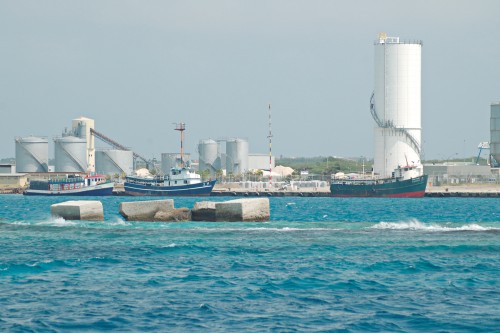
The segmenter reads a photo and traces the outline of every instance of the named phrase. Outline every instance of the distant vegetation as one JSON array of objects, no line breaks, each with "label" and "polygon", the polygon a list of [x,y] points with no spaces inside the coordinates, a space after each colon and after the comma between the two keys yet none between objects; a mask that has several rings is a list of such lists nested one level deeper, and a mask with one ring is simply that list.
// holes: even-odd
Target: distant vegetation
[{"label": "distant vegetation", "polygon": [[[365,172],[370,172],[373,165],[373,159],[368,160],[362,157],[354,158],[331,157],[312,157],[308,158],[302,157],[294,158],[284,157],[276,159],[276,165],[280,165],[290,167],[295,170],[296,174],[300,174],[300,171],[307,171],[311,174],[320,175],[330,175],[338,172],[351,173],[362,173],[363,169],[363,162]],[[465,162],[470,163],[475,163],[477,157],[470,157],[466,158],[458,158],[445,160],[437,159],[424,161],[424,164],[439,164],[447,162],[450,163],[461,163]],[[487,160],[484,158],[480,158],[478,165],[487,165]]]},{"label": "distant vegetation", "polygon": [[373,160],[367,160],[363,157],[355,158],[343,158],[328,156],[330,157],[315,157],[307,158],[303,157],[293,158],[283,157],[276,160],[276,164],[293,168],[298,175],[302,171],[307,171],[311,174],[320,175],[330,175],[339,172],[349,173],[353,172],[360,173],[363,171],[363,163],[365,172],[371,171]]}]

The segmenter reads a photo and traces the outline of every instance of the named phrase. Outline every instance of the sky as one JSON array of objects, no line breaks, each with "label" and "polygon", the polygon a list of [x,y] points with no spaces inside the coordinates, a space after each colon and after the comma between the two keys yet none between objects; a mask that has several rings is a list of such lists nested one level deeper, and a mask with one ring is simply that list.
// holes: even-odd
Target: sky
[{"label": "sky", "polygon": [[[374,150],[373,137],[374,122],[368,109],[374,78],[374,42],[380,32],[406,40],[422,40],[422,123],[423,159],[448,159],[452,156],[475,156],[479,142],[490,140],[490,104],[500,101],[500,52],[498,16],[500,0],[387,1],[265,0],[181,0],[141,1],[117,0],[74,1],[0,0],[0,157],[15,157],[15,136],[48,136],[50,141],[71,125],[72,119],[82,116],[94,119],[96,130],[146,157],[160,157],[161,153],[180,151],[180,139],[173,123],[186,122],[184,150],[195,155],[199,139],[248,138],[251,153],[268,153],[268,104],[272,111],[272,155],[291,157],[334,156],[372,158]],[[53,145],[51,141],[49,156],[53,157]],[[103,143],[97,142],[96,147],[108,147]]]}]

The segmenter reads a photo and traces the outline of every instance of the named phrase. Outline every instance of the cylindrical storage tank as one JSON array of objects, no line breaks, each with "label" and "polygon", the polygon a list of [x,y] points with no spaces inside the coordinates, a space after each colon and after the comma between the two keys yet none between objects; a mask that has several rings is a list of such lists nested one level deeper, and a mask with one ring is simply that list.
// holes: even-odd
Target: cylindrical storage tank
[{"label": "cylindrical storage tank", "polygon": [[249,146],[248,141],[241,139],[231,139],[226,142],[226,170],[227,174],[231,173],[235,175],[243,174],[248,171],[248,158]]},{"label": "cylindrical storage tank", "polygon": [[66,136],[64,137],[54,139],[55,147],[55,172],[88,172],[87,159],[87,144],[85,139],[79,138],[72,136]]},{"label": "cylindrical storage tank", "polygon": [[398,165],[403,166],[408,163],[421,164],[420,158],[421,134],[421,56],[422,42],[401,42],[398,37],[381,36],[375,43],[375,49],[374,108],[380,123],[377,124],[375,144],[374,171],[383,176],[389,176]]},{"label": "cylindrical storage tank", "polygon": [[491,104],[490,132],[490,157],[491,167],[497,168],[500,167],[500,103]]},{"label": "cylindrical storage tank", "polygon": [[[163,174],[168,175],[173,167],[180,167],[181,165],[181,157],[180,153],[162,153],[161,156],[161,170]],[[183,160],[185,167],[188,163],[189,165],[190,158],[190,154],[185,153],[183,159]]]},{"label": "cylindrical storage tank", "polygon": [[123,174],[128,175],[132,174],[133,170],[133,151],[109,149],[111,150],[100,150],[96,151],[96,172],[103,174],[110,175],[114,175],[116,174],[121,175]]},{"label": "cylindrical storage tank", "polygon": [[199,168],[200,172],[205,170],[209,170],[211,175],[214,176],[217,170],[221,168],[219,164],[218,153],[218,145],[216,141],[210,139],[206,140],[201,140],[198,145],[199,159]]},{"label": "cylindrical storage tank", "polygon": [[48,172],[48,141],[47,137],[27,136],[29,137],[16,137],[15,140],[16,166],[16,172]]}]

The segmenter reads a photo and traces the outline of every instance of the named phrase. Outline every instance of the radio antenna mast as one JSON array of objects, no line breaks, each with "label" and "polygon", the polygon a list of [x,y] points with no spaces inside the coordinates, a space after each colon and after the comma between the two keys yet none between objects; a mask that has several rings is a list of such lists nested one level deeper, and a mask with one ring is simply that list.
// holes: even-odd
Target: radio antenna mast
[{"label": "radio antenna mast", "polygon": [[272,187],[272,136],[271,117],[271,105],[270,103],[268,108],[269,112],[269,136],[268,134],[269,142],[269,172],[270,172],[269,176],[269,180],[270,190]]}]

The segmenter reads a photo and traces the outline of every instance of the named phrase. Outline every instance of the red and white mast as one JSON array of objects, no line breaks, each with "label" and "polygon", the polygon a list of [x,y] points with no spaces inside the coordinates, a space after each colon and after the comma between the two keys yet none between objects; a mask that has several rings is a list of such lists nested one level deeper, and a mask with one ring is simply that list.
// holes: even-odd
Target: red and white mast
[{"label": "red and white mast", "polygon": [[272,137],[271,118],[271,106],[270,103],[268,108],[269,112],[269,136],[268,134],[269,142],[269,172],[270,172],[269,176],[269,180],[270,190],[272,187]]}]

